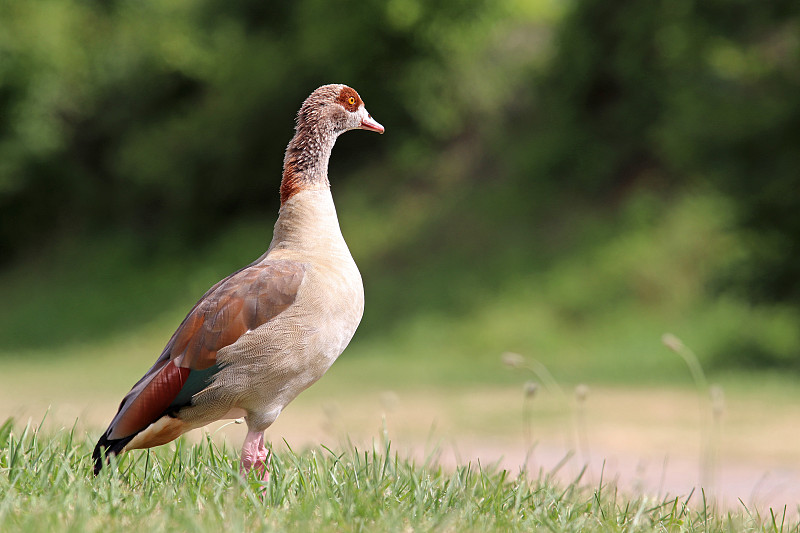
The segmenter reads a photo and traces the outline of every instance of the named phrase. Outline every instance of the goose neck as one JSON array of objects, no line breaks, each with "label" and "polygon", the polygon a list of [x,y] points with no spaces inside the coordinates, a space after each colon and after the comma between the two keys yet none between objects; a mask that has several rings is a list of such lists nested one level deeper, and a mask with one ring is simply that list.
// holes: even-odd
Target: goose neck
[{"label": "goose neck", "polygon": [[295,135],[287,147],[284,160],[283,173],[280,191],[282,205],[300,191],[310,189],[329,188],[328,172],[328,164],[333,146],[337,136],[334,132],[315,124],[309,125],[299,124]]}]

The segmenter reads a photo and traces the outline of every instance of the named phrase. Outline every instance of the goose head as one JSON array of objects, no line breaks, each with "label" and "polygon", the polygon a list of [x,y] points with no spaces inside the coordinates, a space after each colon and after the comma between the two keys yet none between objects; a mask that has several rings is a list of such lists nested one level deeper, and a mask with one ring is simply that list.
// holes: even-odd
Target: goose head
[{"label": "goose head", "polygon": [[340,84],[333,84],[323,86],[315,90],[304,102],[298,114],[297,121],[298,132],[305,129],[318,129],[322,132],[337,136],[349,130],[360,129],[377,132],[381,134],[385,131],[383,126],[371,117],[358,93],[350,87]]}]

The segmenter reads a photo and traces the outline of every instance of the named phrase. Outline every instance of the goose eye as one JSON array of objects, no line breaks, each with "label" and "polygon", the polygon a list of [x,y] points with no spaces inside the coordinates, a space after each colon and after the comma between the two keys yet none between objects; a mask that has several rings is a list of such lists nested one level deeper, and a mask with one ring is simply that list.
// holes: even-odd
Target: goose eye
[{"label": "goose eye", "polygon": [[348,99],[348,103],[351,105],[354,105],[355,103],[355,98],[352,96],[351,95]]}]

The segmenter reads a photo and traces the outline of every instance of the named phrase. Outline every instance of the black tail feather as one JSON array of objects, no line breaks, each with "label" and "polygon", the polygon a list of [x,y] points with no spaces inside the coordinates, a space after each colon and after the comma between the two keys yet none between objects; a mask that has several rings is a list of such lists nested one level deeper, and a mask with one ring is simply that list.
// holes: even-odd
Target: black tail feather
[{"label": "black tail feather", "polygon": [[120,454],[124,448],[133,438],[136,434],[120,439],[107,439],[108,432],[105,432],[100,438],[93,452],[92,457],[94,464],[94,475],[98,475],[104,465],[108,463],[110,456]]}]

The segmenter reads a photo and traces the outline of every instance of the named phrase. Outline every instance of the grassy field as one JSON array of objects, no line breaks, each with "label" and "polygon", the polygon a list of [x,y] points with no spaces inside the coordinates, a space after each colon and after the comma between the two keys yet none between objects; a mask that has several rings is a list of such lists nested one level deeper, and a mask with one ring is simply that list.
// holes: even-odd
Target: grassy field
[{"label": "grassy field", "polygon": [[586,485],[580,478],[563,486],[549,476],[505,471],[481,464],[465,464],[448,471],[429,461],[414,462],[393,452],[390,442],[379,439],[368,449],[347,448],[340,450],[316,447],[297,453],[290,450],[272,454],[272,477],[265,485],[252,478],[242,480],[230,450],[208,439],[191,447],[179,441],[174,454],[165,449],[136,455],[130,454],[94,479],[88,457],[92,443],[72,430],[47,435],[6,422],[0,430],[0,521],[3,531],[121,531],[134,527],[154,532],[180,530],[203,531],[378,531],[436,530],[441,531],[527,531],[543,529],[558,531],[798,531],[798,525],[781,514],[760,515],[745,509],[735,513],[721,513],[706,503],[702,494],[660,500],[644,497],[630,499],[618,494],[612,484]]},{"label": "grassy field", "polygon": [[[4,530],[115,530],[140,522],[154,530],[217,529],[225,522],[233,529],[462,530],[547,528],[557,530],[784,530],[783,504],[796,531],[797,499],[782,492],[774,473],[789,472],[800,460],[797,426],[786,421],[800,419],[800,390],[785,363],[798,345],[797,316],[786,310],[759,308],[709,290],[716,274],[737,257],[737,242],[726,230],[725,206],[712,194],[700,193],[666,201],[647,195],[636,196],[612,214],[577,208],[565,213],[523,214],[499,187],[444,197],[436,191],[377,201],[367,187],[338,195],[343,229],[366,280],[366,319],[349,348],[324,379],[298,398],[267,433],[276,448],[275,479],[262,499],[257,485],[238,481],[234,448],[242,442],[241,426],[211,427],[208,434],[190,434],[173,455],[171,447],[124,458],[118,476],[91,480],[87,460],[91,444],[110,419],[121,397],[151,364],[186,311],[210,284],[259,255],[270,238],[271,218],[240,222],[198,248],[166,240],[150,249],[123,235],[69,242],[30,257],[0,275],[4,305],[0,309],[0,421],[14,416],[0,443],[0,524]],[[725,394],[722,411],[716,416],[708,385],[697,385],[684,361],[660,342],[665,331],[678,335],[695,350],[710,382]],[[502,364],[503,352],[520,353],[537,372]],[[575,452],[577,460],[557,470],[565,452]],[[529,460],[533,474],[518,479],[518,468]],[[706,505],[696,489],[704,480],[709,491]],[[749,372],[753,364],[776,368],[777,372]],[[530,382],[539,386],[535,396],[524,396]],[[592,464],[576,484],[584,458]],[[489,207],[475,213],[476,195]],[[387,455],[383,427],[394,444]]]}]

